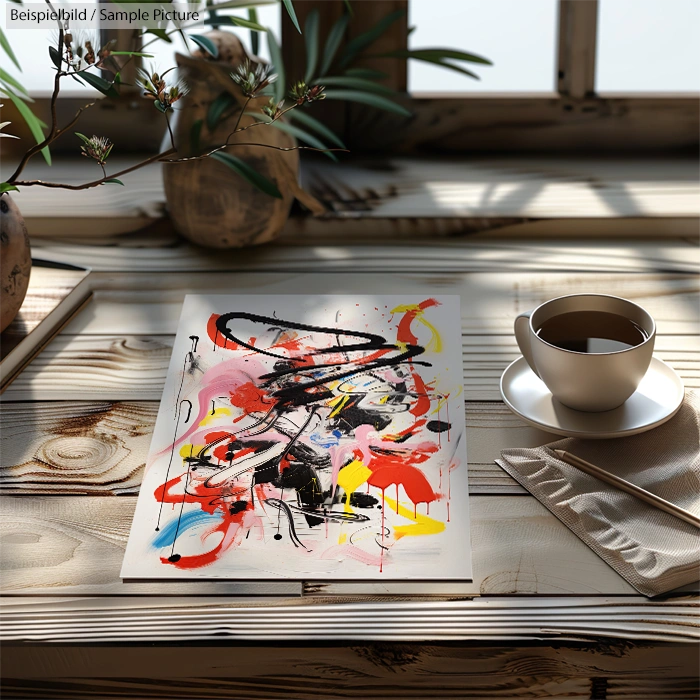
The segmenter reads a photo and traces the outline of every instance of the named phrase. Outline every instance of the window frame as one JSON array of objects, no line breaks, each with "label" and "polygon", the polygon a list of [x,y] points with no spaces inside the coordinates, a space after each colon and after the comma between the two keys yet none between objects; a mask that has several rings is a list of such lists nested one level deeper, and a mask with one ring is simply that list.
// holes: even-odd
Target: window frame
[{"label": "window frame", "polygon": [[[406,120],[356,104],[321,105],[328,113],[327,118],[353,151],[388,151],[408,153],[428,149],[457,153],[464,152],[636,152],[672,151],[697,153],[700,143],[700,102],[697,94],[597,94],[595,88],[598,0],[559,0],[556,72],[556,89],[550,93],[494,94],[404,94],[399,101],[415,114],[414,119]],[[374,0],[354,4],[354,17],[346,41],[372,27],[380,18],[397,9],[405,9],[404,19],[396,22],[382,38],[378,51],[408,48],[408,0]],[[343,12],[343,0],[295,0],[296,13],[302,26],[309,10],[319,8],[321,36]],[[282,47],[285,59],[300,74],[305,50],[303,39],[283,12],[282,27]],[[396,59],[367,59],[361,64],[391,73],[385,85],[403,93],[407,90],[407,64]]]},{"label": "window frame", "polygon": [[[697,94],[597,94],[595,88],[598,0],[559,0],[556,89],[550,93],[496,94],[407,94],[407,63],[398,59],[363,59],[362,66],[379,68],[390,75],[383,83],[402,94],[397,99],[415,114],[410,120],[351,103],[325,102],[316,106],[316,114],[339,134],[353,152],[379,152],[410,153],[428,149],[452,153],[477,152],[606,152],[648,153],[658,151],[697,154],[700,144],[700,101]],[[101,100],[81,116],[81,131],[103,134],[119,144],[121,151],[155,151],[165,133],[161,117],[135,90],[124,90],[119,99]],[[377,20],[398,9],[406,10],[403,18],[395,22],[376,44],[377,52],[408,48],[408,0],[373,0],[353,3],[354,15],[345,42],[375,25]],[[282,12],[282,50],[288,79],[302,74],[305,52],[304,37],[298,33],[286,12]],[[346,8],[344,0],[294,0],[295,11],[302,27],[311,9],[319,9],[321,34],[322,38]],[[85,97],[68,97],[58,99],[59,124],[68,121],[86,101]],[[129,31],[102,32],[102,39],[115,38],[120,48],[131,48],[134,35]],[[33,108],[45,122],[49,115],[50,97],[37,98]],[[75,151],[74,140],[59,138],[51,148],[56,152]],[[18,126],[22,122],[11,103],[5,105],[6,118]],[[9,155],[16,141],[2,139],[3,148]]]}]

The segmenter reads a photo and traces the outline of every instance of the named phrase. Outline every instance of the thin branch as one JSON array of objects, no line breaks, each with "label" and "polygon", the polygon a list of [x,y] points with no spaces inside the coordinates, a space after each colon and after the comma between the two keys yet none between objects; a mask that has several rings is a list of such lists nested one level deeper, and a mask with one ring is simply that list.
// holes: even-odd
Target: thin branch
[{"label": "thin branch", "polygon": [[102,184],[108,179],[118,178],[119,177],[141,168],[151,163],[166,159],[170,155],[176,153],[176,149],[172,148],[166,151],[156,154],[134,165],[120,171],[97,180],[79,185],[68,185],[60,183],[46,182],[40,180],[18,181],[12,183],[18,186],[38,186],[50,188],[57,188],[75,191],[89,189]]},{"label": "thin branch", "polygon": [[241,121],[242,117],[246,110],[248,105],[252,98],[252,96],[248,96],[238,116],[233,132],[227,138],[227,142],[231,136],[237,132]]},{"label": "thin branch", "polygon": [[169,118],[168,112],[164,112],[165,117],[168,131],[172,148],[176,150],[178,150],[176,148],[174,136],[171,126]]},{"label": "thin branch", "polygon": [[56,132],[56,138],[63,133],[74,126],[77,122],[81,116],[82,112],[88,109],[96,104],[96,100],[79,108],[74,117],[70,122]]},{"label": "thin branch", "polygon": [[[261,121],[255,122],[239,129],[238,132],[233,133],[239,133],[247,130],[252,128],[264,125],[270,125],[277,121],[281,118],[286,114],[299,106],[295,103],[286,109],[282,111],[272,119],[269,121]],[[229,138],[234,134],[232,133]]]},{"label": "thin branch", "polygon": [[[202,154],[179,159],[174,159],[166,162],[184,162],[190,160],[198,160],[209,156],[226,148],[231,145],[239,145],[230,143],[231,138],[237,133],[241,133],[251,128],[261,126],[269,126],[278,120],[287,113],[299,105],[294,104],[285,110],[281,111],[275,118],[268,122],[262,121],[254,123],[244,127],[234,129],[227,137],[226,142]],[[243,112],[242,111],[237,122],[237,127]],[[343,150],[341,149],[326,149],[329,150]],[[254,145],[262,145],[260,144],[251,144]],[[311,149],[314,150],[321,150],[319,149]]]},{"label": "thin branch", "polygon": [[162,162],[173,163],[178,163],[204,159],[229,147],[244,146],[252,146],[271,149],[281,151],[287,151],[306,150],[324,153],[331,152],[351,152],[347,149],[334,148],[328,149],[321,149],[307,146],[285,147],[280,147],[268,144],[264,144],[251,142],[238,142],[234,143],[226,143],[211,150],[204,154],[198,156],[194,156],[172,159],[162,159]]}]

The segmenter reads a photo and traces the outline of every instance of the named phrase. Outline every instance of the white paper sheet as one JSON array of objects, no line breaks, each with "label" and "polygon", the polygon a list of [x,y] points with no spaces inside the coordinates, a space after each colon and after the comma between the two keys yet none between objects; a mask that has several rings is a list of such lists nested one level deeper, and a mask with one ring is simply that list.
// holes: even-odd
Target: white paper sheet
[{"label": "white paper sheet", "polygon": [[469,580],[472,576],[459,298],[455,296],[287,296],[195,295],[185,300],[121,575],[125,579],[189,578],[354,580],[358,581]]}]

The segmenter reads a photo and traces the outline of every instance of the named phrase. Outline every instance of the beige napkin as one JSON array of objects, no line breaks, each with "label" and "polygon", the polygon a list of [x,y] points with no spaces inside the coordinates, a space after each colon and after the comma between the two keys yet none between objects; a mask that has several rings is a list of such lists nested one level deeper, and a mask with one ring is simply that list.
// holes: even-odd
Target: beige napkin
[{"label": "beige napkin", "polygon": [[688,391],[679,413],[664,425],[642,434],[626,438],[603,440],[563,439],[539,448],[505,450],[497,462],[585,543],[641,593],[654,596],[700,580],[700,529],[578,470],[558,458],[553,449],[566,450],[695,514],[700,517],[700,395]]}]

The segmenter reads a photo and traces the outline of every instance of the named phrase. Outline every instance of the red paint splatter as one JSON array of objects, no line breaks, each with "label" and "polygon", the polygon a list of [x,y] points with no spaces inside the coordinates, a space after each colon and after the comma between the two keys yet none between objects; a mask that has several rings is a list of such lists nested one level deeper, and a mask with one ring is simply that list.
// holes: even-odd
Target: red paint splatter
[{"label": "red paint splatter", "polygon": [[230,392],[230,400],[231,404],[244,410],[245,414],[249,414],[257,412],[262,412],[267,413],[270,409],[274,402],[268,396],[266,392],[258,387],[251,381],[240,386],[234,391]]},{"label": "red paint splatter", "polygon": [[[216,346],[231,350],[235,350],[239,347],[234,343],[221,335],[216,327],[216,323],[220,315],[218,314],[212,314],[207,323],[207,334],[208,336]],[[232,345],[227,345],[229,341]]]}]

